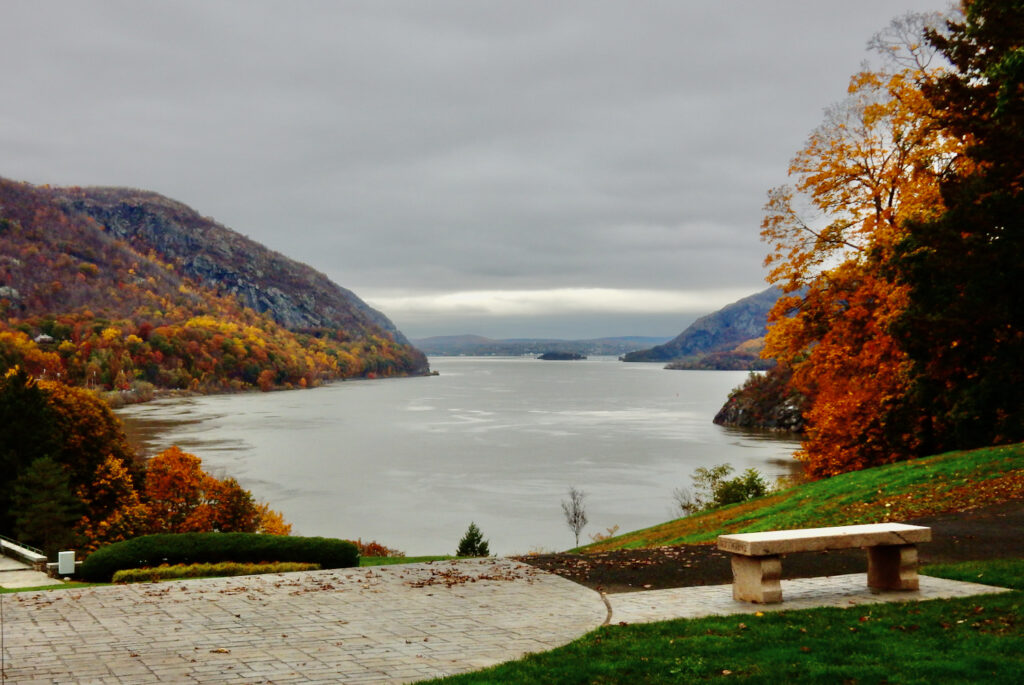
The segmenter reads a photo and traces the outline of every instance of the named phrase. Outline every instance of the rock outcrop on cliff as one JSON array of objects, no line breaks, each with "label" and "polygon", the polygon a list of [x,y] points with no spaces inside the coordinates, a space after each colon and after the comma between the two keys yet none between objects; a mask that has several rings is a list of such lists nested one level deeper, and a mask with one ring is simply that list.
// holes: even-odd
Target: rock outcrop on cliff
[{"label": "rock outcrop on cliff", "polygon": [[380,329],[390,334],[398,342],[409,343],[386,316],[370,307],[352,292],[332,282],[320,272],[276,252],[208,218],[203,217],[188,206],[152,192],[121,188],[84,188],[59,192],[58,199],[65,208],[92,217],[106,232],[141,250],[155,249],[164,259],[179,265],[183,274],[222,293],[234,295],[246,306],[269,315],[280,324],[292,330],[339,328],[356,334]]},{"label": "rock outcrop on cliff", "polygon": [[732,391],[725,403],[713,419],[714,424],[795,433],[803,432],[805,427],[804,413],[808,407],[805,397],[789,387],[792,373],[789,367],[779,365],[764,373],[752,373],[744,384]]}]

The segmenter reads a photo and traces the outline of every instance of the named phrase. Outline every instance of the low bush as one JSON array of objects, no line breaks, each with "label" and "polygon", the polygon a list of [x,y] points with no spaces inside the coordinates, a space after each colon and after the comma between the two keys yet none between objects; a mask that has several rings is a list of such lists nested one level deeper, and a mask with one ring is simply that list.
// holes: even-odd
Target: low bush
[{"label": "low bush", "polygon": [[317,564],[293,562],[255,563],[222,562],[215,564],[161,565],[156,567],[123,569],[114,573],[112,579],[114,583],[149,582],[153,581],[188,578],[237,576],[276,573],[282,573],[317,570],[321,567]]},{"label": "low bush", "polygon": [[323,569],[353,567],[358,565],[359,555],[357,548],[348,541],[318,537],[300,537],[269,535],[250,533],[186,533],[149,535],[106,546],[89,555],[83,563],[80,577],[91,582],[108,582],[118,570],[180,564],[233,562],[244,563],[293,562],[316,563]]},{"label": "low bush", "polygon": [[677,505],[684,515],[690,515],[702,511],[707,511],[764,496],[771,490],[761,474],[755,469],[749,468],[741,475],[731,479],[726,478],[735,470],[730,464],[722,464],[709,469],[702,467],[695,470],[691,478],[694,484],[694,492],[684,488],[676,489],[673,494]]},{"label": "low bush", "polygon": [[404,552],[395,548],[388,547],[374,540],[365,542],[359,539],[349,541],[357,547],[361,558],[372,557],[405,557]]}]

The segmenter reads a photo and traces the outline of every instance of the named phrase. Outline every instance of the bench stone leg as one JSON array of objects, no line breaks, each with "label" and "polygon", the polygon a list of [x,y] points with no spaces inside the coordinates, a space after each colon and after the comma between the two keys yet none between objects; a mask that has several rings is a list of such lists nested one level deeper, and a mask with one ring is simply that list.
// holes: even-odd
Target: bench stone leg
[{"label": "bench stone leg", "polygon": [[782,594],[780,581],[781,573],[781,564],[780,557],[776,555],[755,557],[736,554],[732,554],[733,586],[733,596],[734,600],[761,603],[777,603],[782,601]]},{"label": "bench stone leg", "polygon": [[873,589],[882,590],[919,590],[918,565],[918,557],[916,545],[881,545],[868,548],[868,586]]}]

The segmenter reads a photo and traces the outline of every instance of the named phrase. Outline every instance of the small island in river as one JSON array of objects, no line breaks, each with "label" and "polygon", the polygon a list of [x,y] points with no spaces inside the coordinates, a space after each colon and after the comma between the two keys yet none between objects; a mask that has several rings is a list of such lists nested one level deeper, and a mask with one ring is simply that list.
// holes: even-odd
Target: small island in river
[{"label": "small island in river", "polygon": [[584,355],[573,352],[564,352],[550,351],[544,353],[537,358],[541,360],[558,360],[562,361],[571,360],[584,360],[588,358]]}]

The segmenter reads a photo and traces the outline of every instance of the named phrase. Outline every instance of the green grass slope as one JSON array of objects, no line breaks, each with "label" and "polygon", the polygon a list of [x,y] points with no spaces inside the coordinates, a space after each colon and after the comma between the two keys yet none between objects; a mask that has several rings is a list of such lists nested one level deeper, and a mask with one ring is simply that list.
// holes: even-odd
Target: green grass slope
[{"label": "green grass slope", "polygon": [[482,671],[443,679],[444,684],[539,683],[573,685],[584,683],[690,683],[696,682],[793,683],[1017,683],[1024,682],[1024,594],[1024,560],[947,566],[935,575],[978,582],[977,576],[1000,578],[1018,591],[954,599],[734,615],[600,628],[559,649],[535,654]]},{"label": "green grass slope", "polygon": [[666,545],[712,543],[719,534],[802,528],[902,520],[956,511],[964,511],[984,505],[1015,499],[1024,499],[1024,443],[959,452],[953,452],[849,473],[823,480],[803,484],[750,501],[668,522],[649,528],[628,533],[579,548],[584,553],[626,548],[639,548]]}]

